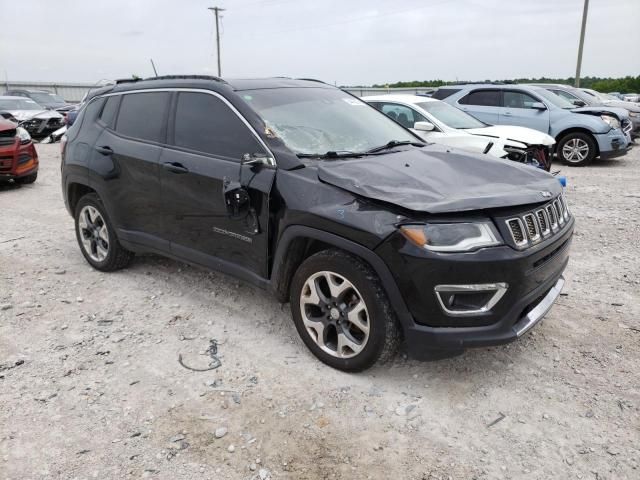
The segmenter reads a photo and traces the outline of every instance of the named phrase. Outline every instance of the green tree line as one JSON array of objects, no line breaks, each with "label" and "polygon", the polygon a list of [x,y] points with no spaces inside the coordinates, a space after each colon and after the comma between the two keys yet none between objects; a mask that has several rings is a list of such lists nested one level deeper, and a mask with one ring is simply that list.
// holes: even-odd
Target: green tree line
[{"label": "green tree line", "polygon": [[[584,88],[591,88],[601,92],[610,92],[633,93],[640,92],[640,76],[628,76],[621,78],[588,77],[581,77],[580,86]],[[436,79],[437,80],[410,81],[398,82],[387,84],[376,84],[372,86],[378,88],[425,87],[439,87],[445,85],[460,83],[491,83],[493,80],[471,81],[466,80],[455,82]],[[496,80],[497,82],[512,83],[552,83],[574,85],[575,81],[575,77],[561,78],[552,78],[543,77],[539,78],[521,78],[505,80]]]}]

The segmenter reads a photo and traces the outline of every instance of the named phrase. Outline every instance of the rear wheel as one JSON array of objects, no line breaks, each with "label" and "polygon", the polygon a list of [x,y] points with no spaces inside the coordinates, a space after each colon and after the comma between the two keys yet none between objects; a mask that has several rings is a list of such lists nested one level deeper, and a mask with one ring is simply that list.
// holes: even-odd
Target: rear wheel
[{"label": "rear wheel", "polygon": [[585,166],[592,162],[596,155],[596,143],[592,136],[588,134],[579,132],[574,132],[562,137],[559,142],[557,149],[558,155],[564,163],[570,166]]},{"label": "rear wheel", "polygon": [[36,171],[35,173],[22,177],[17,178],[15,181],[19,184],[31,184],[35,182],[37,178],[38,174]]},{"label": "rear wheel", "polygon": [[369,368],[378,361],[385,361],[393,357],[401,338],[397,321],[377,275],[359,259],[337,250],[328,250],[316,254],[305,260],[294,275],[290,295],[292,314],[297,331],[308,348],[323,362],[335,368],[346,371],[359,371]]},{"label": "rear wheel", "polygon": [[113,271],[123,268],[128,265],[133,257],[133,253],[123,248],[120,244],[102,203],[99,197],[94,193],[88,193],[80,199],[75,210],[76,237],[81,250],[88,263],[98,270],[105,271]]}]

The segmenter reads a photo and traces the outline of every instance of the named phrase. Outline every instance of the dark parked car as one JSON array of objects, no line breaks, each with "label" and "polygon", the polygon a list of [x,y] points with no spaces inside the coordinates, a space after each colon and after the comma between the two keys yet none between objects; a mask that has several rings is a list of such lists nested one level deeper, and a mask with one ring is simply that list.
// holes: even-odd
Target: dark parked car
[{"label": "dark parked car", "polygon": [[86,260],[98,270],[109,271],[125,267],[136,252],[152,252],[228,273],[272,291],[280,302],[290,301],[294,324],[306,345],[320,360],[336,368],[356,372],[392,355],[403,334],[412,356],[456,354],[467,347],[502,344],[520,337],[542,319],[562,290],[574,224],[557,179],[539,169],[422,142],[413,133],[355,97],[322,82],[284,78],[224,81],[213,77],[162,77],[116,84],[93,96],[81,110],[62,147],[62,188],[66,206],[74,218],[78,244]]},{"label": "dark parked car", "polygon": [[11,180],[21,184],[29,184],[35,182],[37,178],[39,162],[36,150],[29,134],[24,128],[20,127],[15,123],[6,119],[0,114],[0,183]]},{"label": "dark parked car", "polygon": [[58,95],[45,90],[14,89],[11,89],[6,91],[4,95],[9,96],[19,96],[29,98],[38,104],[50,110],[55,110],[61,113],[64,113],[73,108],[74,106],[65,101],[63,98]]}]

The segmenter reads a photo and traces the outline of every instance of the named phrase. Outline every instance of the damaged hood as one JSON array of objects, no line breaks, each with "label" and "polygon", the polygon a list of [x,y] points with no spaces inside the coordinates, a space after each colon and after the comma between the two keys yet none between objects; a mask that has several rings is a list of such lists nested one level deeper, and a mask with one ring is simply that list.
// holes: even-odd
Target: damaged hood
[{"label": "damaged hood", "polygon": [[628,112],[626,109],[614,107],[610,107],[606,105],[598,106],[581,107],[570,110],[575,113],[594,115],[598,116],[604,114],[616,116],[620,120],[628,119]]},{"label": "damaged hood", "polygon": [[40,119],[59,118],[64,118],[60,114],[54,111],[48,110],[44,110],[39,112],[36,110],[8,110],[17,120],[22,121],[28,120],[34,118]]},{"label": "damaged hood", "polygon": [[321,162],[318,168],[318,177],[322,181],[363,197],[397,205],[410,210],[432,213],[456,212],[523,205],[542,202],[561,193],[560,183],[551,175],[538,169],[512,162],[507,162],[485,155],[477,155],[433,144],[422,148],[412,147],[382,155]]},{"label": "damaged hood", "polygon": [[540,131],[520,126],[496,125],[484,127],[463,130],[473,135],[486,136],[511,140],[523,143],[527,145],[539,145],[552,146],[555,142],[554,138]]}]

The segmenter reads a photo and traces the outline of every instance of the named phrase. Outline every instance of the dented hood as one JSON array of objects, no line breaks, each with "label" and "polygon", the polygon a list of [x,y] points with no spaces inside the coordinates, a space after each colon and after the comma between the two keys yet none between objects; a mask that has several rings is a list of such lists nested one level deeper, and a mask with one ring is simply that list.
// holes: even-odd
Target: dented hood
[{"label": "dented hood", "polygon": [[542,132],[527,127],[503,125],[493,125],[485,127],[469,129],[465,129],[465,131],[474,135],[485,136],[517,141],[529,145],[542,145],[549,146],[555,143],[554,138]]},{"label": "dented hood", "polygon": [[594,115],[598,116],[603,114],[614,115],[620,120],[629,119],[628,111],[622,108],[615,107],[611,107],[607,105],[603,105],[601,106],[595,106],[581,107],[573,109],[570,111],[577,113]]},{"label": "dented hood", "polygon": [[511,162],[507,162],[485,155],[477,155],[432,144],[422,148],[409,147],[382,155],[333,161],[323,161],[318,168],[318,177],[322,181],[363,197],[393,204],[411,210],[432,213],[455,212],[514,206],[542,202],[562,192],[560,183],[551,175],[536,168]]}]

